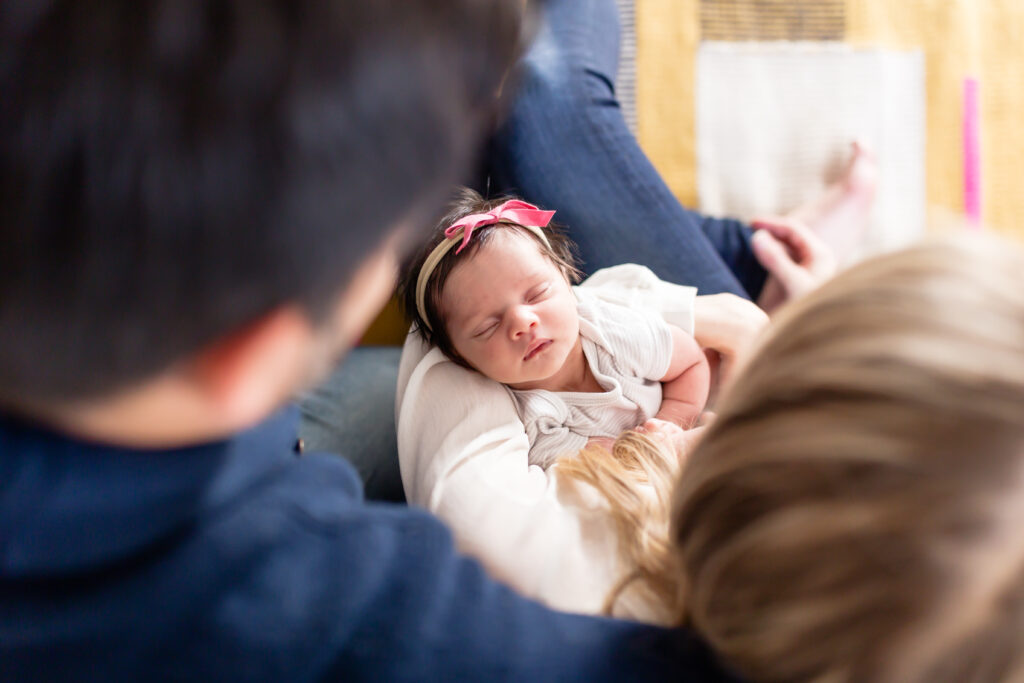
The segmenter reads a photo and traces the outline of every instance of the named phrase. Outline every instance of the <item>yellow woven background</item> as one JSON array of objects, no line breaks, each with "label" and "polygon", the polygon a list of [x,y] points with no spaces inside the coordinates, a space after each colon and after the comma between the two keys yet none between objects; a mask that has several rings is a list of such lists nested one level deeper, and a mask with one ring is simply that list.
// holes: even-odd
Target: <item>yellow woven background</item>
[{"label": "yellow woven background", "polygon": [[[1024,193],[1017,187],[1024,173],[1024,2],[1017,0],[846,0],[846,42],[857,47],[923,50],[926,59],[927,121],[927,195],[930,209],[962,210],[962,153],[961,122],[963,78],[971,75],[980,79],[983,195],[983,219],[989,228],[1024,238]],[[687,206],[697,205],[694,114],[695,58],[700,37],[700,4],[698,0],[636,0],[638,136],[641,144],[677,196]],[[778,6],[799,7],[800,0],[778,0]],[[737,103],[742,104],[742,93],[737,93]]]},{"label": "yellow woven background", "polygon": [[[967,75],[980,78],[982,125],[983,219],[990,228],[1024,238],[1024,193],[1019,186],[1024,175],[1024,3],[1020,0],[845,0],[846,42],[857,47],[924,50],[926,60],[927,96],[927,195],[930,208],[956,212],[962,211],[962,145],[961,134],[962,82]],[[687,206],[697,206],[695,148],[695,58],[701,35],[700,0],[635,0],[637,44],[637,94],[638,136],[643,147],[678,198]],[[407,326],[393,301],[363,339],[366,344],[400,344]],[[768,1],[782,8],[799,9],[813,0],[758,0],[761,7]],[[742,93],[737,93],[737,103],[742,105]]]}]

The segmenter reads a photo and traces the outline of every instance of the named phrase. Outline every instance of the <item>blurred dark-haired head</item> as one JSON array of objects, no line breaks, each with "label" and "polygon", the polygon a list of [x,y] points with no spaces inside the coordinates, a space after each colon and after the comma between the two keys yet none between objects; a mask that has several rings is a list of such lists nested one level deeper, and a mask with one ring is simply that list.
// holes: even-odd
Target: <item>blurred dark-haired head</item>
[{"label": "blurred dark-haired head", "polygon": [[95,398],[144,379],[280,304],[299,303],[315,321],[343,288],[360,262],[400,228],[416,228],[435,213],[448,188],[463,177],[485,127],[493,118],[497,92],[520,42],[521,3],[517,0],[374,0],[370,2],[331,2],[312,0],[73,0],[45,2],[6,0],[0,7],[0,337],[0,399],[9,404]]}]

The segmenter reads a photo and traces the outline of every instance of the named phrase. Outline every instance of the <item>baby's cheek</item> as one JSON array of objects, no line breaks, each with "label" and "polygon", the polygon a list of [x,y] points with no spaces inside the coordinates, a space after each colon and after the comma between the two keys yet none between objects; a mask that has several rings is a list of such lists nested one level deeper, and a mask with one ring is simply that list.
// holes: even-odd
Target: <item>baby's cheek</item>
[{"label": "baby's cheek", "polygon": [[476,368],[479,364],[479,358],[473,351],[472,346],[462,341],[457,341],[452,337],[452,346],[459,356],[473,367]]},{"label": "baby's cheek", "polygon": [[471,352],[475,361],[475,366],[479,368],[491,377],[497,369],[498,371],[502,365],[502,356],[499,347],[495,344],[493,339],[486,342],[475,344]]}]

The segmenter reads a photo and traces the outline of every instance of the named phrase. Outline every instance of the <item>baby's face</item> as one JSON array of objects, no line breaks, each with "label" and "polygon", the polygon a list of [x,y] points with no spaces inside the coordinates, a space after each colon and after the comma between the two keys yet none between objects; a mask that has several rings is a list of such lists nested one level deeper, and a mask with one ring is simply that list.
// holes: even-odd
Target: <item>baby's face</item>
[{"label": "baby's face", "polygon": [[458,264],[452,271],[442,291],[441,310],[453,345],[460,355],[482,374],[518,389],[535,388],[562,368],[579,338],[579,324],[575,297],[562,271],[543,254],[534,240],[510,230],[497,233],[470,258]]}]

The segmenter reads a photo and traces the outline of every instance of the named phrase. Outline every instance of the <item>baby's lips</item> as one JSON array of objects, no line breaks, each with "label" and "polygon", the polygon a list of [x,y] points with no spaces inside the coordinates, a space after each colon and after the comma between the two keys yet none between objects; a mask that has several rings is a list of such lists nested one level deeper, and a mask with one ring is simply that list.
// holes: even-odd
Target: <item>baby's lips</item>
[{"label": "baby's lips", "polygon": [[527,352],[523,357],[524,360],[528,360],[534,353],[547,344],[550,340],[543,339],[532,341],[527,348]]}]

